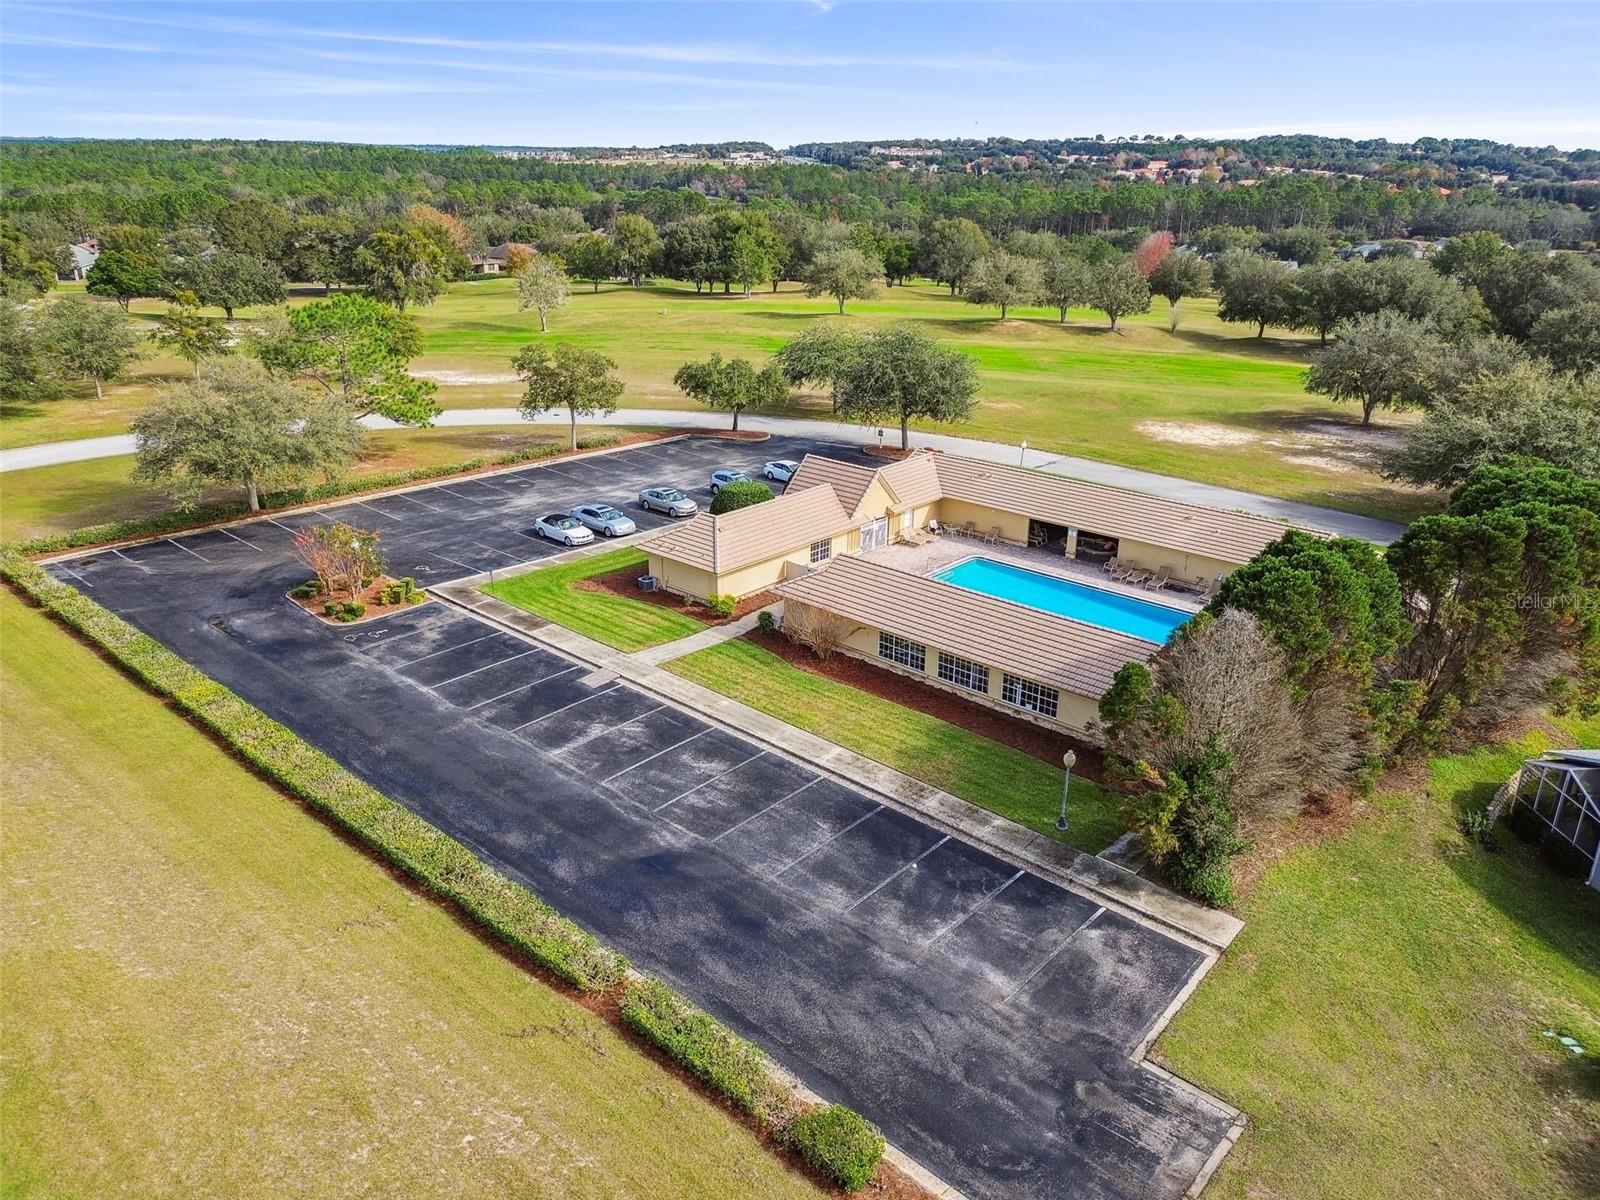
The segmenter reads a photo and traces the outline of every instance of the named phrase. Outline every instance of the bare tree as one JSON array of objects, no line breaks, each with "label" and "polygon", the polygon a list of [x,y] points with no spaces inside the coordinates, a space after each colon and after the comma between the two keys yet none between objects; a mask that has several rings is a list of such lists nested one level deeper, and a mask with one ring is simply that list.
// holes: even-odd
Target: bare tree
[{"label": "bare tree", "polygon": [[841,647],[858,626],[848,619],[811,606],[790,601],[785,603],[782,630],[791,641],[812,651],[819,659],[826,660]]}]

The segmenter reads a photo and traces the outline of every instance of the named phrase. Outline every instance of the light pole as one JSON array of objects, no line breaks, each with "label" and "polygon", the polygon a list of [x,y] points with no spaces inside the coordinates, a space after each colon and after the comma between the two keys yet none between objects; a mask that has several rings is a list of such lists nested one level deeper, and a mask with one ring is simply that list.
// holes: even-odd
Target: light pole
[{"label": "light pole", "polygon": [[1076,762],[1076,755],[1074,751],[1068,750],[1062,755],[1062,760],[1065,771],[1060,812],[1056,824],[1056,829],[1061,832],[1066,832],[1068,828],[1068,799],[1072,770]]},{"label": "light pole", "polygon": [[1025,457],[1028,444],[1025,439],[1021,442],[1019,454],[1019,466],[1025,466]]}]

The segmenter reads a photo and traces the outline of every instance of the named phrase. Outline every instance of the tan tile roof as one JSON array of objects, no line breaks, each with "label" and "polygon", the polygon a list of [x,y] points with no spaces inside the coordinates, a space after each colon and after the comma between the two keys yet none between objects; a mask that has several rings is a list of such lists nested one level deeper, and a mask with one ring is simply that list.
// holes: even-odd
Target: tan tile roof
[{"label": "tan tile roof", "polygon": [[929,504],[941,498],[942,492],[934,456],[926,454],[917,454],[881,469],[880,477],[902,507],[911,507]]},{"label": "tan tile roof", "polygon": [[1018,467],[1013,467],[949,455],[932,455],[943,496],[1109,536],[1129,539],[1240,564],[1248,561],[1292,526],[1272,518],[1215,509]]},{"label": "tan tile roof", "polygon": [[779,584],[775,590],[782,596],[909,639],[929,647],[947,651],[1003,671],[1087,697],[1099,698],[1124,662],[1149,660],[1158,648],[1151,642],[852,556],[844,556],[803,576]]},{"label": "tan tile roof", "polygon": [[832,486],[819,485],[717,516],[703,512],[640,540],[642,549],[714,573],[728,572],[776,557],[848,528],[852,521]]},{"label": "tan tile roof", "polygon": [[787,496],[820,485],[831,485],[844,509],[851,514],[855,513],[863,497],[879,473],[875,468],[834,459],[814,454],[806,454],[784,491]]}]

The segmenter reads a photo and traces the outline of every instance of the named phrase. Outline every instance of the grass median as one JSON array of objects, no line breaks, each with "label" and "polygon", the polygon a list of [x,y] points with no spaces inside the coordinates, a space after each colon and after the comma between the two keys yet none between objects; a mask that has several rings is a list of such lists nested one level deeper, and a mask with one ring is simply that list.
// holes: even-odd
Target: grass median
[{"label": "grass median", "polygon": [[638,550],[622,548],[497,581],[482,588],[487,594],[619,650],[630,652],[689,636],[707,628],[703,623],[659,605],[575,586],[585,580],[628,569],[645,569],[647,557]]},{"label": "grass median", "polygon": [[[665,663],[666,669],[1046,835],[1060,837],[1054,826],[1059,807],[1062,773],[1057,766],[957,726],[848,685],[801,669],[747,640],[735,639]],[[1074,776],[1069,804],[1069,832],[1064,839],[1077,848],[1095,854],[1121,833],[1117,800],[1089,780]]]}]

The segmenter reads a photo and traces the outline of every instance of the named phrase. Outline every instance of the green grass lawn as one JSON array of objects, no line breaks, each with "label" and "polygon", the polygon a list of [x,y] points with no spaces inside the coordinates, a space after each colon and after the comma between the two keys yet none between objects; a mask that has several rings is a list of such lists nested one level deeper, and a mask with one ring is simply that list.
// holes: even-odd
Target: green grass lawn
[{"label": "green grass lawn", "polygon": [[[637,407],[693,407],[670,382],[684,360],[714,352],[764,357],[816,320],[835,319],[857,327],[911,319],[974,357],[979,365],[981,406],[974,421],[950,431],[1084,456],[1314,503],[1405,519],[1435,505],[1435,499],[1384,481],[1370,469],[1370,437],[1359,430],[1352,410],[1303,393],[1300,378],[1315,342],[1283,330],[1258,341],[1251,330],[1219,322],[1211,300],[1186,301],[1181,329],[1169,331],[1164,300],[1110,334],[1101,315],[1081,309],[1063,326],[1052,311],[1019,308],[1006,322],[928,282],[888,289],[837,318],[831,301],[807,299],[796,284],[752,295],[696,294],[690,286],[666,282],[638,290],[618,285],[575,290],[570,305],[554,315],[550,336],[610,354],[628,385],[621,403]],[[535,316],[518,310],[511,280],[458,283],[437,304],[413,310],[425,333],[425,351],[412,368],[441,380],[440,401],[447,407],[509,406],[519,393],[509,362],[519,346],[539,338]],[[96,405],[82,387],[75,398],[6,411],[0,419],[0,445],[16,445],[116,431],[150,397],[151,384],[186,368],[170,357],[142,363],[137,377]],[[826,400],[811,394],[783,410],[794,415],[827,416]],[[158,302],[138,301],[132,318],[147,323],[165,308]]]},{"label": "green grass lawn", "polygon": [[539,982],[246,770],[194,728],[7,591],[0,595],[5,834],[0,843],[3,1081],[0,1085],[0,1175],[6,1197],[389,1195],[614,1197],[817,1196],[821,1193],[766,1152],[753,1135],[586,1011]]},{"label": "green grass lawn", "polygon": [[[116,520],[149,516],[173,509],[173,502],[157,490],[131,482],[132,455],[0,473],[0,541],[14,541]],[[567,446],[567,431],[511,427],[379,431],[369,435],[361,459],[351,473],[352,478],[458,463],[477,458],[489,458],[538,445]],[[205,500],[242,499],[242,492],[213,488]],[[625,427],[604,430],[580,427],[580,435],[633,433]]]},{"label": "green grass lawn", "polygon": [[[1061,837],[1053,826],[1059,809],[1062,773],[1059,767],[951,724],[842,683],[799,669],[746,639],[735,639],[665,663],[666,669],[1051,837]],[[1065,839],[1079,849],[1096,854],[1122,832],[1115,800],[1089,780],[1075,775],[1069,801],[1069,832]]]},{"label": "green grass lawn", "polygon": [[483,592],[617,649],[630,652],[692,635],[707,627],[700,622],[662,606],[596,591],[577,590],[573,585],[582,580],[630,568],[645,569],[647,556],[637,550],[624,548],[529,572],[485,586]]},{"label": "green grass lawn", "polygon": [[[1297,852],[1271,867],[1241,908],[1246,928],[1157,1044],[1165,1065],[1244,1108],[1253,1123],[1208,1190],[1220,1200],[1423,1197],[1544,1198],[1600,1196],[1600,894],[1554,875],[1503,829],[1504,854],[1469,848],[1455,831],[1460,811],[1481,808],[1520,760],[1543,745],[1538,739],[1437,759],[1418,794],[1381,794],[1372,812],[1341,837]],[[1570,1033],[1590,1049],[1580,1060],[1541,1035],[1547,1027]],[[1569,726],[1570,744],[1600,746],[1600,719]]]}]

